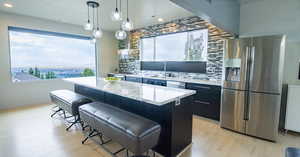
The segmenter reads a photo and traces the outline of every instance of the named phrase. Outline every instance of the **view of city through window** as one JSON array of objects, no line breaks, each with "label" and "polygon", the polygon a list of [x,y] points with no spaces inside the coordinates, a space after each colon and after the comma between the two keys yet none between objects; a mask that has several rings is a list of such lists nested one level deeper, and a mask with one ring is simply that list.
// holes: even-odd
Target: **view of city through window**
[{"label": "view of city through window", "polygon": [[27,81],[62,78],[79,77],[96,76],[95,45],[89,38],[63,34],[29,30],[13,27],[9,29],[10,47],[11,67],[12,79],[14,82]]}]

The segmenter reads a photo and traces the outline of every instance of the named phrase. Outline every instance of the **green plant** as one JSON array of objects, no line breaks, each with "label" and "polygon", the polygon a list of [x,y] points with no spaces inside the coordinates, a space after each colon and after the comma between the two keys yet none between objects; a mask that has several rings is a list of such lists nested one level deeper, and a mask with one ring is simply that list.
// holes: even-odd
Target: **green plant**
[{"label": "green plant", "polygon": [[81,74],[82,77],[95,76],[95,75],[92,69],[88,68],[85,68],[83,72]]}]

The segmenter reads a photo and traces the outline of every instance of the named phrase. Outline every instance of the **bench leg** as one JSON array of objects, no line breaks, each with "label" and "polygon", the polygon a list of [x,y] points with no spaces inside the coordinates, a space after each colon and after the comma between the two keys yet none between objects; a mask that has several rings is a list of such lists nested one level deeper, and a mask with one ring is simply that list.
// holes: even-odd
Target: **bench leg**
[{"label": "bench leg", "polygon": [[94,129],[93,131],[91,131],[88,135],[81,143],[84,144],[88,139],[95,131]]},{"label": "bench leg", "polygon": [[51,117],[51,118],[59,112],[63,110],[61,108],[59,109],[52,114]]},{"label": "bench leg", "polygon": [[84,122],[81,120],[80,119],[80,124],[82,128],[82,132],[83,130],[84,132],[86,127],[87,129],[88,125],[84,126]]},{"label": "bench leg", "polygon": [[121,148],[121,149],[113,153],[115,155],[116,155],[121,152],[125,150],[125,148]]},{"label": "bench leg", "polygon": [[74,118],[73,117],[75,116],[65,116],[64,119]]},{"label": "bench leg", "polygon": [[[83,145],[89,138],[96,136],[102,136],[102,134],[97,132],[96,130],[92,130],[94,131],[91,131],[88,135],[82,142]],[[95,133],[96,131],[96,134],[93,133]],[[94,135],[93,136],[93,134],[94,134]]]},{"label": "bench leg", "polygon": [[65,129],[67,130],[65,131],[69,131],[70,128],[75,124],[81,121],[80,120],[80,119],[76,117],[75,116],[75,121],[71,123],[71,125]]},{"label": "bench leg", "polygon": [[63,109],[63,114],[65,120],[66,118],[66,114],[64,110]]},{"label": "bench leg", "polygon": [[101,144],[102,145],[106,144],[112,141],[111,139],[110,139],[106,141],[105,142],[102,135],[100,136]]}]

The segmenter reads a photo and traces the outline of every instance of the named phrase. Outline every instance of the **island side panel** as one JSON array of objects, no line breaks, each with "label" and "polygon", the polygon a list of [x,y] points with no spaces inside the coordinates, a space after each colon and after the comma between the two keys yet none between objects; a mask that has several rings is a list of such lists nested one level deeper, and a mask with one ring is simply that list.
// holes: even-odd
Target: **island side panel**
[{"label": "island side panel", "polygon": [[176,156],[192,143],[192,128],[193,122],[192,124],[193,119],[192,104],[193,100],[193,96],[189,96],[182,99],[181,100],[180,105],[176,105],[173,110],[172,115],[172,142],[172,155],[170,155],[174,157]]}]

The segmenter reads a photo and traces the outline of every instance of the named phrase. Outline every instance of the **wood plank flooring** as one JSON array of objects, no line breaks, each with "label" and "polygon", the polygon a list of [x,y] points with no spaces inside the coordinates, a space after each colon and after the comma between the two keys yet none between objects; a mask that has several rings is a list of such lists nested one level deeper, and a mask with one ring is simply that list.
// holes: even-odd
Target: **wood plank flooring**
[{"label": "wood plank flooring", "polygon": [[[52,106],[48,105],[41,105],[36,106],[10,110],[0,112],[0,157],[111,157],[111,155],[98,145],[91,141],[89,141],[84,145],[80,144],[83,136],[79,126],[72,128],[70,132],[65,131],[66,125],[64,121],[58,117],[54,118],[50,118],[51,110]],[[296,134],[280,135],[279,141],[277,143],[273,143],[238,134],[227,130],[221,129],[216,122],[194,116],[193,125],[193,144],[188,150],[181,155],[183,157],[284,157],[284,149],[289,146],[300,147],[300,135]],[[112,143],[106,147],[113,150],[116,150],[121,147],[116,143]],[[117,156],[125,156],[125,153],[122,153]]]}]

